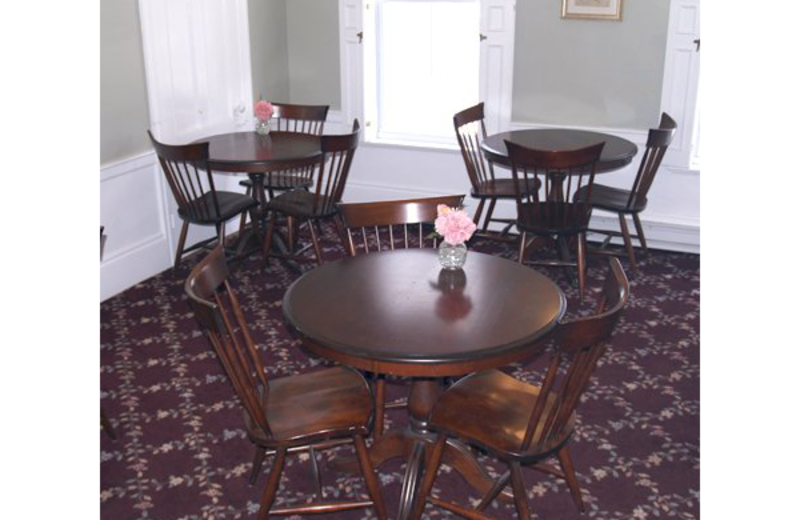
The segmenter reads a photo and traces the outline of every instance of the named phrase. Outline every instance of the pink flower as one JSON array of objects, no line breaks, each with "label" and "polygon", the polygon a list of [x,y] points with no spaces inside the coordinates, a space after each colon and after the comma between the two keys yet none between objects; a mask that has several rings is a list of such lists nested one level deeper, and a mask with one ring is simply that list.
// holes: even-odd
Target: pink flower
[{"label": "pink flower", "polygon": [[439,205],[437,208],[438,217],[435,221],[435,226],[436,232],[442,236],[446,242],[455,245],[463,243],[471,237],[476,229],[476,226],[465,210],[452,209],[444,205]]},{"label": "pink flower", "polygon": [[259,100],[255,105],[254,111],[256,116],[260,121],[264,121],[269,120],[272,116],[274,112],[273,106],[269,101]]}]

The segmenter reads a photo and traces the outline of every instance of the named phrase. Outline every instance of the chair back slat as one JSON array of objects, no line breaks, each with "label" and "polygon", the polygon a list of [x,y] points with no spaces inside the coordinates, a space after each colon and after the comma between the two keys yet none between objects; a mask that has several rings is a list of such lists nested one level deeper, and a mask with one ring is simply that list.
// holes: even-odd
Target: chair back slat
[{"label": "chair back slat", "polygon": [[271,434],[265,410],[269,389],[269,383],[248,326],[244,313],[237,297],[229,282],[230,273],[225,260],[223,246],[219,245],[192,270],[185,283],[185,288],[190,306],[201,329],[205,332],[252,423],[269,439]]},{"label": "chair back slat", "polygon": [[588,386],[592,374],[605,349],[629,296],[629,284],[618,258],[611,258],[604,288],[599,298],[596,314],[561,324],[555,333],[556,346],[531,414],[523,441],[522,450],[543,450],[553,446],[555,439],[563,438],[563,432]]},{"label": "chair back slat", "polygon": [[314,195],[312,211],[316,213],[327,213],[335,211],[337,203],[341,201],[343,195],[353,158],[359,141],[360,125],[357,119],[353,122],[352,133],[341,135],[324,135],[320,137],[320,144],[323,154],[317,165],[317,176],[314,188]]},{"label": "chair back slat", "polygon": [[184,145],[169,145],[158,142],[148,130],[149,136],[158,156],[160,165],[175,200],[182,213],[192,220],[214,220],[220,214],[220,210],[212,173],[208,165],[209,147],[208,142]]},{"label": "chair back slat", "polygon": [[[364,253],[370,253],[372,249],[379,251],[386,247],[394,251],[397,245],[393,228],[398,228],[402,235],[401,247],[409,248],[409,225],[412,233],[416,235],[419,248],[425,247],[424,227],[432,225],[437,217],[437,208],[441,204],[457,208],[463,204],[464,195],[450,195],[445,196],[416,199],[359,203],[339,203],[338,207],[347,235],[350,256],[358,255],[356,240],[352,236],[360,234]],[[388,244],[382,244],[381,235],[388,236]],[[435,248],[438,242],[433,238],[428,244]],[[373,249],[370,245],[370,241],[376,244]]]},{"label": "chair back slat", "polygon": [[274,130],[280,131],[311,134],[314,135],[322,135],[325,123],[329,109],[329,105],[300,105],[281,103],[272,103],[274,111],[273,116]]},{"label": "chair back slat", "polygon": [[628,208],[632,209],[637,206],[643,205],[663,159],[677,129],[677,123],[666,113],[662,113],[659,129],[649,129],[647,144],[631,191],[627,203]]},{"label": "chair back slat", "polygon": [[478,190],[485,182],[495,180],[494,170],[492,164],[484,160],[481,145],[486,136],[486,130],[484,120],[484,105],[482,102],[456,114],[453,119],[457,139],[470,181],[474,189]]},{"label": "chair back slat", "polygon": [[[531,149],[506,140],[505,142],[512,165],[512,172],[517,203],[518,215],[531,215],[534,219],[548,222],[549,227],[556,229],[569,227],[577,219],[584,219],[591,211],[588,200],[573,201],[573,194],[585,186],[590,197],[596,171],[596,166],[605,143],[601,143],[577,150],[553,152]],[[539,190],[531,189],[540,183],[544,188],[544,193],[540,195]]]}]

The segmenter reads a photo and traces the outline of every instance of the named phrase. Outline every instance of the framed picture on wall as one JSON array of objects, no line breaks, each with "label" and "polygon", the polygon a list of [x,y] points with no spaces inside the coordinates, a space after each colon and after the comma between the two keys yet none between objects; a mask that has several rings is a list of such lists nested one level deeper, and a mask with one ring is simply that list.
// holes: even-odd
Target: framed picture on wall
[{"label": "framed picture on wall", "polygon": [[621,21],[621,14],[622,0],[562,0],[562,12],[561,17],[567,19],[581,19],[610,20]]}]

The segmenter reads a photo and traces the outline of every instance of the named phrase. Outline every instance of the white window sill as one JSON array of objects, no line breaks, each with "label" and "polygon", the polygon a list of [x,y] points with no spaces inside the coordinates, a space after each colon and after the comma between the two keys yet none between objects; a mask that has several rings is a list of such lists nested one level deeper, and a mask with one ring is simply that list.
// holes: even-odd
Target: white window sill
[{"label": "white window sill", "polygon": [[458,144],[450,144],[434,142],[414,141],[401,140],[397,139],[377,138],[366,138],[364,142],[364,146],[371,147],[396,148],[423,151],[461,152]]}]

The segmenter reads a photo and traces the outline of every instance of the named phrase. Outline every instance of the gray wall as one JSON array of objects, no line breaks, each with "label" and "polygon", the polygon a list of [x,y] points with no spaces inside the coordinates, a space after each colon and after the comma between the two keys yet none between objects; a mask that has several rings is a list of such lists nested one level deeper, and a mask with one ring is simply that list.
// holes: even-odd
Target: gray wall
[{"label": "gray wall", "polygon": [[289,67],[287,45],[287,0],[249,0],[248,3],[253,93],[257,100],[260,94],[265,100],[288,102],[290,96]]},{"label": "gray wall", "polygon": [[291,102],[303,104],[329,104],[332,110],[340,110],[341,104],[339,53],[338,0],[287,0],[288,53]]},{"label": "gray wall", "polygon": [[598,126],[644,129],[658,124],[669,9],[669,0],[624,0],[622,21],[564,20],[560,18],[560,0],[517,0],[512,120],[517,121],[571,125]]},{"label": "gray wall", "polygon": [[138,2],[134,0],[103,0],[100,4],[101,24],[100,69],[100,126],[100,157],[101,165],[141,153],[151,148],[145,131],[149,128],[149,119],[141,37],[138,12]]}]

